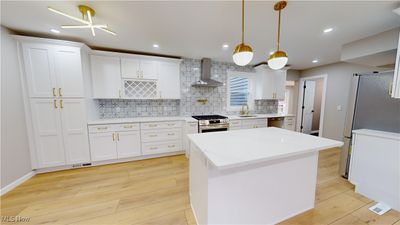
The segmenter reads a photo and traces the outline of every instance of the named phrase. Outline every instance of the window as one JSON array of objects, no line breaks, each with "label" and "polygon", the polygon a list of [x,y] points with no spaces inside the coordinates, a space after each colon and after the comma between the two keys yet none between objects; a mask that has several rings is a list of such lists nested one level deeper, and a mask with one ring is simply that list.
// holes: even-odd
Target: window
[{"label": "window", "polygon": [[253,107],[254,99],[253,101],[251,92],[252,88],[252,74],[240,72],[229,72],[228,75],[228,97],[227,95],[228,101],[228,110],[235,111],[240,110],[240,108],[244,105],[248,105],[250,109]]}]

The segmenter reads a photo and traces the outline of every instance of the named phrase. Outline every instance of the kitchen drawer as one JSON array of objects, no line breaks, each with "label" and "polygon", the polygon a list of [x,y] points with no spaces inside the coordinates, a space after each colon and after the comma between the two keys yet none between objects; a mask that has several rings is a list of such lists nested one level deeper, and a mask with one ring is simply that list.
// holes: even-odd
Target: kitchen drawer
[{"label": "kitchen drawer", "polygon": [[180,129],[162,129],[160,130],[142,130],[141,132],[142,142],[152,142],[159,141],[172,140],[181,139],[182,137],[182,130]]},{"label": "kitchen drawer", "polygon": [[103,125],[89,125],[88,127],[89,133],[97,133],[112,132],[114,131],[114,127],[113,124],[105,124]]},{"label": "kitchen drawer", "polygon": [[284,123],[289,122],[294,122],[294,117],[285,117],[284,121],[286,122]]},{"label": "kitchen drawer", "polygon": [[239,126],[240,127],[242,123],[241,122],[240,120],[230,120],[229,123],[230,127],[234,127]]},{"label": "kitchen drawer", "polygon": [[115,124],[114,127],[116,131],[135,131],[140,130],[140,126],[139,123],[128,123],[124,124]]},{"label": "kitchen drawer", "polygon": [[189,122],[187,123],[186,124],[186,134],[189,134],[198,133],[198,123],[196,122]]},{"label": "kitchen drawer", "polygon": [[180,151],[182,151],[182,144],[181,140],[175,140],[175,141],[155,142],[147,143],[143,143],[142,145],[142,149],[143,155],[157,154],[162,153]]},{"label": "kitchen drawer", "polygon": [[180,121],[169,121],[167,122],[157,122],[141,123],[141,129],[143,130],[156,129],[173,128],[181,128],[182,126],[182,122]]},{"label": "kitchen drawer", "polygon": [[245,128],[252,128],[267,127],[267,120],[265,119],[254,119],[252,120],[243,120],[242,123],[242,127]]}]

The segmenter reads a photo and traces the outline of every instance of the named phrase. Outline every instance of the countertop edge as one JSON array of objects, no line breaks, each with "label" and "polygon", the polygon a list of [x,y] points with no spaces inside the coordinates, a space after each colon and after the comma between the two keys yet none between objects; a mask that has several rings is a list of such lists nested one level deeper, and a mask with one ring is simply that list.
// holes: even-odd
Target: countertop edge
[{"label": "countertop edge", "polygon": [[400,140],[400,133],[389,132],[376,130],[366,129],[360,129],[358,130],[353,130],[352,132],[355,134],[359,134],[371,136],[384,138],[389,139]]}]

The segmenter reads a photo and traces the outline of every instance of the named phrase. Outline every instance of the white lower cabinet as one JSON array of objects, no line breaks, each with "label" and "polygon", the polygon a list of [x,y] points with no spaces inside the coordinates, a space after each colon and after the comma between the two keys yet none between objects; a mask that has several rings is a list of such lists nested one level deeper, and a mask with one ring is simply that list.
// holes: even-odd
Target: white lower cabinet
[{"label": "white lower cabinet", "polygon": [[141,152],[140,131],[128,131],[126,132],[119,132],[115,135],[117,135],[117,149],[118,159],[122,158],[139,156],[142,154]]},{"label": "white lower cabinet", "polygon": [[114,125],[103,125],[89,126],[90,138],[90,144],[92,161],[100,161],[117,159],[121,159],[130,157],[134,157],[142,155],[141,150],[141,146],[139,126],[138,124],[118,124]]},{"label": "white lower cabinet", "polygon": [[186,136],[189,134],[193,134],[198,133],[198,122],[186,122],[185,127],[185,131],[183,135],[183,147],[185,151],[187,159],[190,155],[190,145],[189,138]]},{"label": "white lower cabinet", "polygon": [[266,118],[262,118],[264,119],[245,119],[241,121],[241,129],[245,129],[260,128],[267,127],[267,123],[268,123]]},{"label": "white lower cabinet", "polygon": [[31,99],[32,121],[33,126],[38,164],[37,168],[43,168],[81,163],[85,163],[90,162],[90,158],[89,149],[86,126],[86,115],[84,103],[82,99]]},{"label": "white lower cabinet", "polygon": [[101,161],[106,160],[117,159],[117,153],[115,140],[115,136],[114,132],[106,132],[104,133],[98,133],[90,134],[90,143],[91,155],[92,161]]},{"label": "white lower cabinet", "polygon": [[295,131],[295,117],[285,117],[284,122],[284,126],[283,128],[288,130]]}]

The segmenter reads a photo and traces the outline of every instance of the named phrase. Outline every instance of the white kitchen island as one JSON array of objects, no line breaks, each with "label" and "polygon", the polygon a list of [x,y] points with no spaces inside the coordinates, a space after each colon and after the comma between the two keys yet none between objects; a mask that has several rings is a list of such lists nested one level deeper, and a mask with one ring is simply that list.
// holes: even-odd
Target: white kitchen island
[{"label": "white kitchen island", "polygon": [[310,209],[314,207],[315,193],[317,174],[318,151],[329,148],[343,146],[342,142],[316,137],[282,129],[269,127],[265,128],[188,135],[190,140],[190,200],[192,209],[198,224],[274,224]]}]

